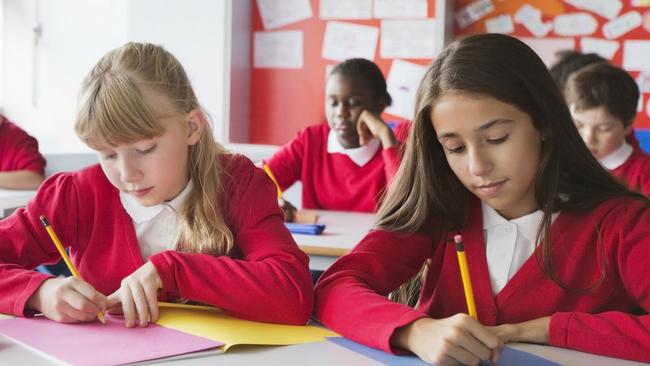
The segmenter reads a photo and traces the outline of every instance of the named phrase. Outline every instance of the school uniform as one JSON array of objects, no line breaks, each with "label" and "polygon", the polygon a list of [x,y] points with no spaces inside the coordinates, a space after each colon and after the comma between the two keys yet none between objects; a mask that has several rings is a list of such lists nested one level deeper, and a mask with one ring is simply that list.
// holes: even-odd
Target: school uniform
[{"label": "school uniform", "polygon": [[[470,273],[479,321],[486,326],[522,322],[550,315],[550,345],[628,359],[650,362],[650,315],[636,316],[629,314],[639,306],[647,312],[650,308],[650,210],[645,203],[627,198],[613,199],[603,203],[589,212],[580,214],[563,212],[554,217],[551,234],[553,266],[562,281],[571,288],[587,288],[599,282],[603,256],[607,261],[606,276],[599,286],[585,294],[563,290],[544,273],[541,264],[541,247],[535,248],[527,258],[525,253],[530,244],[519,244],[519,236],[530,243],[535,231],[529,229],[542,219],[539,212],[510,228],[517,235],[508,234],[507,220],[484,219],[484,210],[479,200],[472,198],[467,225],[461,230]],[[458,313],[468,313],[455,248],[450,242],[456,232],[440,234],[401,234],[380,230],[370,232],[352,252],[336,261],[324,274],[316,288],[315,316],[327,326],[347,337],[376,348],[391,352],[390,339],[396,329],[423,317],[446,318]],[[416,274],[427,259],[432,260],[416,309],[389,301],[385,296]]]},{"label": "school uniform", "polygon": [[5,120],[0,126],[0,172],[27,170],[43,175],[46,163],[44,157],[39,153],[37,140],[29,135],[19,127],[4,117],[0,115],[0,119]]},{"label": "school uniform", "polygon": [[[380,141],[373,139],[368,145],[353,149],[343,149],[338,142],[335,134],[326,123],[310,126],[298,132],[297,136],[265,162],[276,177],[281,189],[285,190],[297,181],[302,181],[302,204],[303,208],[369,212],[375,212],[382,195],[397,170],[400,160],[398,146],[382,149]],[[396,138],[400,143],[404,141],[408,132],[409,122],[399,122],[394,129]]]},{"label": "school uniform", "polygon": [[638,191],[647,196],[650,196],[650,155],[645,154],[640,148],[636,148],[624,142],[620,148],[604,158],[600,160],[601,164],[606,168],[616,177],[632,189]]},{"label": "school uniform", "polygon": [[[308,258],[297,246],[283,223],[283,213],[277,205],[275,187],[268,177],[243,156],[224,154],[219,159],[224,170],[220,202],[225,221],[234,236],[234,248],[231,256],[215,256],[174,251],[165,240],[165,233],[160,234],[162,243],[156,243],[157,234],[148,228],[147,213],[127,206],[119,192],[107,179],[98,164],[75,173],[58,174],[46,180],[34,199],[0,223],[0,312],[27,316],[26,302],[48,276],[31,270],[41,263],[56,261],[60,256],[38,219],[44,213],[64,244],[70,247],[71,257],[83,279],[106,296],[119,289],[121,280],[132,273],[144,264],[143,247],[137,237],[145,238],[144,246],[150,249],[144,256],[154,265],[162,281],[160,300],[167,301],[179,298],[213,305],[239,318],[275,323],[304,324],[309,318],[313,303],[313,293],[308,268]],[[180,209],[173,199],[168,205],[173,210]],[[171,226],[178,225],[172,221],[158,220]],[[162,210],[153,216],[166,213]]]}]

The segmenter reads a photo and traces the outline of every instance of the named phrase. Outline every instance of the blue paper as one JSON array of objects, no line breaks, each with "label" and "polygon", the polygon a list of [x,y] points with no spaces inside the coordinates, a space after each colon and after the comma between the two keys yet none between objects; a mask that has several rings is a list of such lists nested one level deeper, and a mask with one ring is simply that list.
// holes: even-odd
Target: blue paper
[{"label": "blue paper", "polygon": [[[393,355],[374,348],[368,347],[343,337],[328,337],[327,340],[340,346],[387,365],[404,366],[422,366],[429,365],[414,355]],[[506,346],[500,356],[498,366],[517,366],[521,365],[534,366],[559,366],[561,365],[530,353],[514,349]],[[485,366],[492,365],[492,362],[482,362],[481,365]]]},{"label": "blue paper", "polygon": [[327,225],[321,224],[311,224],[289,223],[284,223],[291,233],[297,234],[320,235],[323,231]]}]

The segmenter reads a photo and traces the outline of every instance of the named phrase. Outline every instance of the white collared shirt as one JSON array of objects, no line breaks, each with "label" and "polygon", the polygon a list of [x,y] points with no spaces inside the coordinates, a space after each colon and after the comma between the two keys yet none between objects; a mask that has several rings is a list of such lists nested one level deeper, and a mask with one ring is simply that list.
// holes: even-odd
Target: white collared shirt
[{"label": "white collared shirt", "polygon": [[617,168],[623,164],[633,153],[633,149],[628,143],[624,141],[622,145],[616,150],[610,154],[603,158],[599,160],[602,166],[609,170],[613,170]]},{"label": "white collared shirt", "polygon": [[[505,219],[495,210],[486,204],[482,203],[484,237],[486,242],[486,255],[492,290],[494,295],[500,292],[526,261],[535,252],[537,240],[537,232],[543,218],[543,212],[538,210],[527,215],[511,220]],[[558,213],[554,213],[552,217],[552,222],[557,217]]]},{"label": "white collared shirt", "polygon": [[142,258],[146,261],[149,257],[162,251],[175,249],[177,244],[179,229],[179,214],[181,209],[185,203],[192,189],[192,181],[190,180],[183,190],[174,198],[170,201],[153,206],[147,207],[140,205],[136,199],[132,196],[120,191],[120,199],[122,204],[126,211],[132,219],[134,226]]},{"label": "white collared shirt", "polygon": [[373,137],[365,146],[361,146],[357,148],[346,149],[341,145],[336,136],[336,132],[334,130],[330,130],[328,137],[328,141],[327,152],[331,154],[336,153],[340,153],[346,155],[356,164],[361,167],[368,163],[374,156],[381,144],[379,140]]}]

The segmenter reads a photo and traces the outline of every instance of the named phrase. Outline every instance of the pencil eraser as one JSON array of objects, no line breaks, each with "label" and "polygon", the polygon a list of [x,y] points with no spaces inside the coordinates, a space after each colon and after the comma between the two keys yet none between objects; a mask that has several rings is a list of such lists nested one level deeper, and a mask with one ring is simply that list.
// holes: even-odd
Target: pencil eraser
[{"label": "pencil eraser", "polygon": [[462,236],[460,235],[455,235],[454,238],[454,242],[458,244],[462,243]]}]

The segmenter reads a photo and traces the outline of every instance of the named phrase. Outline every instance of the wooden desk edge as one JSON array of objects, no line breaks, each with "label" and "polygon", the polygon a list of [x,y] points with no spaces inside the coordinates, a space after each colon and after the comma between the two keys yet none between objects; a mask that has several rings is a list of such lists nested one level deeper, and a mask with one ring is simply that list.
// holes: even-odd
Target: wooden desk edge
[{"label": "wooden desk edge", "polygon": [[336,248],[332,248],[316,246],[303,245],[299,245],[299,248],[307,254],[312,255],[317,255],[335,257],[339,257],[344,255],[348,253],[350,249]]}]

